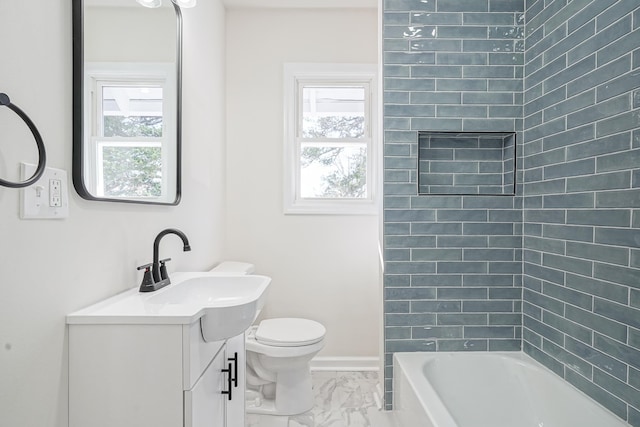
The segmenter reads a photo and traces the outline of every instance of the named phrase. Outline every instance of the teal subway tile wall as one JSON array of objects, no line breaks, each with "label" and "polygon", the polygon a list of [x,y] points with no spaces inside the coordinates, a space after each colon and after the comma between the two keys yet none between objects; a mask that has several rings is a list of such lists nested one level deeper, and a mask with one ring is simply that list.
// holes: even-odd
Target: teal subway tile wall
[{"label": "teal subway tile wall", "polygon": [[[385,403],[390,409],[392,398],[392,354],[397,351],[468,351],[523,350],[632,425],[640,427],[640,4],[636,0],[384,0],[384,111],[385,383]],[[434,184],[447,177],[439,159],[429,159],[434,171],[419,172],[419,132],[516,132],[516,191],[514,195],[419,195],[419,179]],[[468,164],[459,161],[448,174],[464,173]]]},{"label": "teal subway tile wall", "polygon": [[546,1],[527,1],[525,32],[524,120],[524,157],[521,165],[524,171],[523,294],[523,349],[571,383],[633,426],[640,426],[640,346],[637,338],[640,333],[640,265],[634,263],[634,255],[640,247],[640,230],[632,217],[640,206],[640,196],[634,176],[640,168],[640,151],[633,140],[638,134],[640,115],[634,96],[640,86],[640,64],[632,62],[634,56],[640,54],[639,1]]},{"label": "teal subway tile wall", "polygon": [[[417,0],[386,0],[384,15],[384,47],[385,186],[384,191],[386,405],[390,408],[392,388],[392,353],[399,351],[521,350],[522,261],[522,174],[513,178],[513,159],[522,153],[521,147],[514,151],[513,140],[522,147],[523,129],[524,5],[522,1],[454,0],[423,1]],[[438,193],[451,193],[455,195],[433,195]]]}]

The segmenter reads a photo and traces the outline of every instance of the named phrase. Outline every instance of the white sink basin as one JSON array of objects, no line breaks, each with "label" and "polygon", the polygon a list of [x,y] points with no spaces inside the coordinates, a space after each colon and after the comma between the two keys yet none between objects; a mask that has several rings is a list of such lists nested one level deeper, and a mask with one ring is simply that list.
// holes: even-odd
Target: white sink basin
[{"label": "white sink basin", "polygon": [[253,275],[221,276],[213,275],[205,275],[187,279],[173,285],[146,300],[148,304],[171,305],[176,305],[192,307],[201,307],[203,314],[200,320],[203,338],[206,342],[222,340],[241,334],[253,323],[264,304],[271,279],[265,276]]},{"label": "white sink basin", "polygon": [[241,334],[254,322],[265,302],[269,285],[271,281],[269,277],[257,275],[233,275],[208,272],[178,272],[171,274],[172,284],[154,292],[140,293],[136,287],[66,316],[68,324],[172,324],[189,325],[199,321],[203,337],[207,342],[223,340]]}]

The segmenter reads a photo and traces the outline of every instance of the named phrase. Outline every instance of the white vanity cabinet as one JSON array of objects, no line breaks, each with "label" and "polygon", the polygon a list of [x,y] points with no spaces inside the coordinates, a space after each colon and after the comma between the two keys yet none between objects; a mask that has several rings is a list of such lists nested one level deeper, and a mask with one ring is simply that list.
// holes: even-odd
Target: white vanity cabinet
[{"label": "white vanity cabinet", "polygon": [[69,427],[244,427],[245,351],[244,331],[254,322],[264,304],[271,279],[265,276],[251,275],[223,275],[212,272],[177,272],[171,275],[173,283],[155,292],[141,292],[134,288],[67,315],[69,350]]},{"label": "white vanity cabinet", "polygon": [[226,427],[245,427],[245,399],[246,381],[245,377],[246,369],[245,336],[246,335],[242,334],[231,338],[226,341],[227,367],[229,367],[230,359],[236,357],[237,376],[235,371],[234,376],[237,380],[233,382],[232,397],[230,401],[227,395],[226,408]]},{"label": "white vanity cabinet", "polygon": [[226,397],[222,394],[229,392],[224,388],[228,385],[230,376],[229,371],[226,367],[226,348],[223,348],[220,353],[214,359],[201,376],[191,390],[185,390],[184,395],[184,411],[185,421],[184,425],[188,427],[202,427],[225,426],[226,416]]},{"label": "white vanity cabinet", "polygon": [[89,324],[85,318],[81,324],[68,318],[69,328],[69,427],[244,427],[244,334],[224,341],[205,342],[202,337],[199,321],[189,324]]},{"label": "white vanity cabinet", "polygon": [[226,344],[210,364],[191,390],[185,390],[185,426],[192,427],[212,427],[216,426],[239,427],[244,427],[245,361],[244,334],[227,340]]}]

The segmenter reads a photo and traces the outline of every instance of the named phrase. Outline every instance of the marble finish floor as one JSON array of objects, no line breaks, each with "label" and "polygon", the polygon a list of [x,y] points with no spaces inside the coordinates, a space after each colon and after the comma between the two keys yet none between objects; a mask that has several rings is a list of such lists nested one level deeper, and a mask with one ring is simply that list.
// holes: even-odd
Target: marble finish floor
[{"label": "marble finish floor", "polygon": [[[378,407],[376,403],[377,385],[379,381],[377,372],[343,372],[313,371],[312,376],[315,403],[313,409],[307,413],[285,419],[281,421],[276,425],[286,427],[376,427],[380,424],[375,420]],[[247,419],[246,427],[271,427],[274,417],[247,414]]]}]

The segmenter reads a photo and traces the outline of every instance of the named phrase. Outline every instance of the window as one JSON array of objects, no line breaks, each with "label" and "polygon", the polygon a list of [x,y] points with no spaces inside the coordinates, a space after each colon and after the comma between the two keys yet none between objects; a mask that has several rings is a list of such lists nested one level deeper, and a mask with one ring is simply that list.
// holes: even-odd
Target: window
[{"label": "window", "polygon": [[336,214],[357,214],[376,213],[374,202],[375,190],[374,186],[375,144],[376,125],[375,120],[375,66],[336,64],[286,64],[285,69],[285,213]]},{"label": "window", "polygon": [[172,71],[158,72],[158,68],[145,67],[139,64],[103,64],[89,66],[88,79],[90,83],[86,96],[91,100],[85,104],[91,117],[91,126],[86,129],[90,143],[87,150],[85,183],[91,186],[90,192],[98,197],[147,199],[152,200],[161,199],[172,193],[174,184],[168,179],[173,146],[170,142],[175,132],[171,123],[173,114],[168,107],[172,104]]}]

